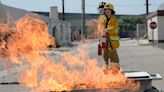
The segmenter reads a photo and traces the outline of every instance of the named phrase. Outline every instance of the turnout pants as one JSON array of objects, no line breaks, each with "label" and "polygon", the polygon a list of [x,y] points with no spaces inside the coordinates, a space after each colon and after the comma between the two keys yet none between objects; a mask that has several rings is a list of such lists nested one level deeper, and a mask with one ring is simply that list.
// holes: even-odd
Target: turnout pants
[{"label": "turnout pants", "polygon": [[107,66],[109,65],[111,66],[115,65],[113,66],[118,65],[119,65],[119,60],[117,52],[117,50],[115,49],[107,48],[109,49],[106,48],[103,50],[103,54],[104,60]]}]

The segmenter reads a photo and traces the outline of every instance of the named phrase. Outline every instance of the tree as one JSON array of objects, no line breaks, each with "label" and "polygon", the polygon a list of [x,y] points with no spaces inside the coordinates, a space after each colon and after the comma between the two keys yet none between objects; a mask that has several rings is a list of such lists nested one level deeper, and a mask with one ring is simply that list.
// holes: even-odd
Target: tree
[{"label": "tree", "polygon": [[120,30],[119,30],[121,38],[125,38],[130,37],[131,38],[135,37],[136,29],[136,25],[139,24],[143,24],[145,21],[144,17],[138,16],[122,16],[119,20],[119,24]]}]

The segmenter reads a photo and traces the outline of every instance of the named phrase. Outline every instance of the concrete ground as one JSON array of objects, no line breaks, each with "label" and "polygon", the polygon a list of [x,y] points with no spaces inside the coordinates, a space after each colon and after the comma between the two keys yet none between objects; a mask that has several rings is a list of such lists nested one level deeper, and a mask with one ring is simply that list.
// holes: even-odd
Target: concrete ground
[{"label": "concrete ground", "polygon": [[[163,69],[164,61],[164,50],[160,48],[154,47],[151,45],[139,45],[139,47],[136,43],[136,41],[122,41],[121,46],[121,47],[118,51],[120,59],[120,62],[122,66],[123,70],[134,71],[147,71],[147,72],[152,74],[157,73],[158,73],[162,76],[164,77],[164,67]],[[164,79],[163,79],[159,81],[153,81],[153,86],[157,87],[156,88],[160,90],[164,90]]]},{"label": "concrete ground", "polygon": [[[122,69],[122,70],[127,71],[146,71],[150,73],[158,73],[162,76],[164,77],[164,72],[163,68],[164,62],[164,50],[159,48],[153,47],[150,45],[138,45],[136,41],[134,40],[122,40],[121,42],[121,46],[118,50],[119,57]],[[18,77],[17,70],[18,72],[21,68],[20,67],[16,68],[15,67],[17,66],[11,68],[12,71],[8,72],[2,65],[3,60],[0,60],[0,82],[14,82],[18,81]],[[28,92],[28,89],[22,86],[16,84],[14,85],[1,85],[0,83],[0,92]],[[90,58],[97,58],[99,64],[104,65],[103,57],[97,56],[97,46],[98,42],[96,41],[89,41],[89,48]],[[160,90],[164,90],[164,81],[163,79],[159,81],[153,81],[153,86],[154,86]],[[58,56],[57,54],[60,53],[58,50],[56,54],[56,52],[54,49],[54,51],[50,51],[47,53],[52,53],[52,56],[54,59],[59,57]],[[71,50],[66,50],[76,54],[75,47],[73,48],[68,48]]]},{"label": "concrete ground", "polygon": [[[121,45],[119,49],[118,48],[118,53],[120,61],[121,66],[123,71],[145,71],[151,74],[159,73],[160,75],[164,77],[164,49],[159,48],[155,47],[154,48],[151,44],[147,44],[147,40],[146,42],[141,42],[143,43],[142,45],[138,45],[138,42],[135,40],[130,40],[126,39],[128,40],[123,40],[121,41]],[[152,83],[156,88],[160,90],[164,90],[164,79],[160,80],[156,80]],[[89,46],[91,48],[89,48],[91,52],[90,53],[91,58],[94,58],[97,54],[98,53],[94,50],[97,49],[96,44],[99,44],[96,42]],[[102,57],[97,56],[98,61],[99,61],[101,64],[103,60]],[[90,49],[95,48],[92,50]]]}]

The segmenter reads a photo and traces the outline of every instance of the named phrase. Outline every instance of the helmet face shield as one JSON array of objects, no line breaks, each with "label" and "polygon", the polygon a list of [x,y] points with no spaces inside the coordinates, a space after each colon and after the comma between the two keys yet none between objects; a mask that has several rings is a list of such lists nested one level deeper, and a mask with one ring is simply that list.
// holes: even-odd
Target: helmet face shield
[{"label": "helmet face shield", "polygon": [[103,8],[99,8],[98,11],[99,14],[104,14],[104,9]]}]

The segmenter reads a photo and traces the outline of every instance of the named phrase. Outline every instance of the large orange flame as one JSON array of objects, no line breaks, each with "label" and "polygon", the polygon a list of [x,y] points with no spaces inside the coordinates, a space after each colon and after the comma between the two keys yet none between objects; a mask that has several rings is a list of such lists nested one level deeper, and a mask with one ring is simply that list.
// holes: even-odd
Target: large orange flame
[{"label": "large orange flame", "polygon": [[80,88],[112,88],[129,89],[133,89],[133,90],[139,87],[138,83],[134,83],[133,81],[127,80],[125,76],[119,70],[119,72],[115,74],[111,73],[107,74],[104,74],[103,69],[104,68],[99,66],[96,59],[91,59],[89,58],[88,49],[86,44],[82,46],[79,47],[76,54],[66,53],[61,54],[61,60],[53,60],[47,55],[43,55],[42,53],[43,49],[45,51],[50,44],[54,44],[53,41],[52,37],[49,36],[48,32],[48,28],[46,24],[42,21],[35,15],[31,14],[29,14],[18,20],[15,24],[11,26],[3,24],[0,24],[0,29],[2,37],[8,33],[9,34],[10,34],[6,39],[2,38],[1,46],[2,46],[0,52],[4,52],[4,48],[5,50],[5,55],[10,57],[12,61],[12,63],[17,65],[24,66],[24,68],[20,74],[20,78],[19,82],[24,85],[32,89],[33,92],[51,91],[55,91],[70,90]]}]

